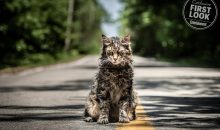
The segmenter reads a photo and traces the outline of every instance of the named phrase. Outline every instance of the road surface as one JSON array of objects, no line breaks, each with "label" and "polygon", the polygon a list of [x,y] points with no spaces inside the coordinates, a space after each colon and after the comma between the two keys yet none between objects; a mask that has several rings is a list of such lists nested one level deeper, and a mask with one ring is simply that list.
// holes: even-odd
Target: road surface
[{"label": "road surface", "polygon": [[138,120],[124,125],[119,123],[112,123],[105,125],[99,125],[95,123],[87,123],[83,121],[83,110],[86,96],[88,95],[89,89],[92,79],[97,71],[98,56],[87,56],[75,62],[49,67],[45,69],[38,69],[31,71],[26,71],[12,76],[0,76],[0,130],[124,130],[122,129],[131,130],[183,130],[187,129],[210,130],[220,129],[220,70],[216,69],[206,68],[178,67],[170,63],[157,61],[151,58],[134,57],[135,65],[135,88],[137,89],[140,101],[138,109]]}]

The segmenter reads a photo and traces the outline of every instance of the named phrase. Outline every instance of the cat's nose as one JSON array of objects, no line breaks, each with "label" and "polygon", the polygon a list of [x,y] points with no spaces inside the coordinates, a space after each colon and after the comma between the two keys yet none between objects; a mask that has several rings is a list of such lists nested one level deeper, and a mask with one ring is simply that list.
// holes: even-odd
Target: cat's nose
[{"label": "cat's nose", "polygon": [[117,59],[117,57],[112,58],[116,61]]}]

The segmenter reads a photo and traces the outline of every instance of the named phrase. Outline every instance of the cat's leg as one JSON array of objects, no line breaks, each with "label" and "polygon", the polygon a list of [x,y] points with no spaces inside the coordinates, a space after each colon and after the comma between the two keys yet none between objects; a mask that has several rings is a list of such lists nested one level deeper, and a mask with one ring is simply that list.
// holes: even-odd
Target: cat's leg
[{"label": "cat's leg", "polygon": [[136,118],[136,109],[134,108],[133,112],[132,110],[132,116],[134,121]]},{"label": "cat's leg", "polygon": [[100,112],[99,103],[98,104],[97,99],[95,95],[89,95],[89,97],[88,97],[86,102],[84,115],[85,117],[84,121],[88,122],[92,122],[97,120],[99,116]]},{"label": "cat's leg", "polygon": [[93,120],[91,116],[89,115],[88,111],[87,107],[84,112],[84,118],[85,116],[84,121],[89,122],[93,122]]},{"label": "cat's leg", "polygon": [[118,103],[110,103],[110,109],[109,114],[110,112],[109,117],[109,121],[112,122],[118,122],[119,116],[119,108]]},{"label": "cat's leg", "polygon": [[100,113],[97,123],[100,124],[105,124],[109,123],[109,116],[110,104],[109,89],[108,85],[110,85],[106,82],[101,80],[100,81],[97,86],[98,86],[96,90],[98,101],[99,101]]},{"label": "cat's leg", "polygon": [[119,122],[124,123],[129,123],[130,120],[128,115],[129,105],[129,101],[128,97],[124,97],[120,99],[119,104]]},{"label": "cat's leg", "polygon": [[136,119],[136,115],[135,108],[130,108],[127,113],[128,113],[129,120],[131,121]]},{"label": "cat's leg", "polygon": [[109,111],[110,107],[109,100],[107,99],[102,99],[104,98],[100,99],[100,114],[99,118],[97,122],[99,124],[108,124],[109,122]]},{"label": "cat's leg", "polygon": [[136,118],[136,107],[138,102],[137,97],[137,93],[133,90],[132,90],[131,94],[130,98],[131,96],[130,101],[129,108],[129,112],[128,113],[130,114],[128,114],[130,121],[133,120],[137,119]]}]

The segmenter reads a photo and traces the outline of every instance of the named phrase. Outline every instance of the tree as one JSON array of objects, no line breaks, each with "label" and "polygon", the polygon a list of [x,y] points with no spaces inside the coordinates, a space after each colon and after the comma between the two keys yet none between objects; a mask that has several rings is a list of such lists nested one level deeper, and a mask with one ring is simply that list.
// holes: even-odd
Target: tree
[{"label": "tree", "polygon": [[71,26],[73,21],[74,9],[74,0],[69,0],[69,4],[68,13],[67,22],[66,35],[65,42],[64,51],[70,50],[69,49],[71,41],[70,35],[71,33]]},{"label": "tree", "polygon": [[[73,49],[75,52],[80,53],[87,54],[98,50],[99,40],[97,36],[101,34],[101,29],[100,29],[102,20],[106,15],[105,11],[99,3],[95,0],[84,1],[78,0],[70,0],[69,9],[69,17],[67,16],[68,12],[68,0],[45,0],[41,1],[37,0],[0,0],[0,18],[1,16],[0,25],[0,57],[1,67],[10,66],[16,66],[22,64],[24,60],[32,59],[29,61],[36,63],[40,60],[45,56],[51,57],[51,58],[56,60],[57,57],[56,54],[61,53],[64,49],[65,45],[65,50],[69,50],[66,54],[70,54]],[[68,18],[68,24],[63,20]],[[73,16],[74,18],[74,22],[72,22]],[[74,42],[74,44],[70,44],[70,42]],[[73,29],[74,27],[74,31],[70,31]],[[66,38],[66,45],[65,42],[65,37]]]},{"label": "tree", "polygon": [[[134,45],[134,49],[135,53],[146,56],[153,56],[169,58],[174,59],[191,58],[198,59],[198,58],[213,62],[217,65],[216,61],[220,61],[219,36],[218,36],[220,28],[219,23],[219,18],[212,27],[206,30],[200,31],[194,30],[187,26],[183,19],[182,14],[182,8],[185,1],[179,1],[177,0],[173,1],[165,0],[161,1],[157,0],[121,0],[125,3],[125,8],[123,12],[121,20],[124,28],[129,28],[132,33],[133,37]],[[218,5],[220,1],[216,1]]]}]

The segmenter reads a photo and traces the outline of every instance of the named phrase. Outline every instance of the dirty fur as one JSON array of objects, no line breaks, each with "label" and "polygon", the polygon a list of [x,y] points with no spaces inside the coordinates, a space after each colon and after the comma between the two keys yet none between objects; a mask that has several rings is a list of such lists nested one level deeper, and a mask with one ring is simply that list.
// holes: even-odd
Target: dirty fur
[{"label": "dirty fur", "polygon": [[96,121],[100,124],[106,124],[110,122],[116,122],[127,123],[130,121],[135,119],[136,115],[135,110],[137,103],[137,99],[136,94],[133,87],[133,76],[132,55],[132,51],[130,45],[130,36],[128,35],[123,38],[113,37],[109,38],[102,34],[102,41],[103,45],[102,50],[99,66],[99,70],[96,76],[90,92],[87,98],[85,108],[85,121],[90,122]]}]

